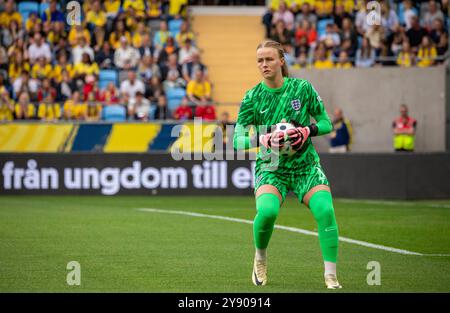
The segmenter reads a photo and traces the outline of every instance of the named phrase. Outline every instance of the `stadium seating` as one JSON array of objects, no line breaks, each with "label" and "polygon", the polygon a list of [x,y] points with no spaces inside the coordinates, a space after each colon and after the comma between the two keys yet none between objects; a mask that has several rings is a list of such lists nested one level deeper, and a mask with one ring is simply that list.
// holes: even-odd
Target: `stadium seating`
[{"label": "stadium seating", "polygon": [[39,9],[39,16],[43,16],[42,15],[45,11],[45,10],[49,8],[49,4],[48,2],[44,2],[40,4]]},{"label": "stadium seating", "polygon": [[327,24],[334,23],[334,19],[321,19],[323,20],[319,20],[317,24],[317,29],[318,37],[320,38],[321,35],[325,34],[326,30],[326,28]]},{"label": "stadium seating", "polygon": [[168,108],[170,111],[174,111],[179,104],[180,104],[182,100],[186,95],[186,91],[182,88],[173,88],[168,90],[166,95],[167,97]]},{"label": "stadium seating", "polygon": [[173,19],[168,22],[168,30],[172,33],[174,37],[180,32],[181,26],[183,22],[183,20],[179,19]]},{"label": "stadium seating", "polygon": [[39,12],[39,5],[37,2],[25,1],[27,2],[22,2],[18,4],[18,11],[21,15],[23,20],[23,23],[25,23],[30,13],[35,12],[37,15]]},{"label": "stadium seating", "polygon": [[126,108],[120,105],[112,105],[110,106],[106,106],[102,111],[102,119],[106,121],[125,121],[126,119]]},{"label": "stadium seating", "polygon": [[118,74],[116,70],[100,70],[99,75],[99,86],[102,90],[103,89],[111,82],[113,82],[117,88],[118,84]]}]

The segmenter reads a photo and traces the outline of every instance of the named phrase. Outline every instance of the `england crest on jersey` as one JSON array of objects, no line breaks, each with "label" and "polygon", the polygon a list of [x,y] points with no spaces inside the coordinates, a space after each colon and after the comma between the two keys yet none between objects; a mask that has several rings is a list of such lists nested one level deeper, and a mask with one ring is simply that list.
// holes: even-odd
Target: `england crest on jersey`
[{"label": "england crest on jersey", "polygon": [[301,104],[300,100],[296,99],[294,100],[292,100],[291,103],[292,108],[296,111],[297,111],[301,108]]}]

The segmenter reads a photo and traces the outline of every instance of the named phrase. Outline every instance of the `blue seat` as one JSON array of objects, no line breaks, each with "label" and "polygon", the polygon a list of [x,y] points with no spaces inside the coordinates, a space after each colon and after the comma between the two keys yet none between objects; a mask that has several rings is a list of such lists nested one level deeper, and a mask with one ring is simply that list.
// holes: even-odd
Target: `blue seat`
[{"label": "blue seat", "polygon": [[24,24],[28,18],[28,17],[31,12],[35,12],[37,15],[39,12],[39,2],[27,1],[26,2],[22,2],[18,4],[18,11],[22,17],[23,21]]},{"label": "blue seat", "polygon": [[99,87],[102,88],[106,87],[110,82],[112,82],[116,85],[114,86],[118,86],[118,75],[117,71],[113,70],[100,70],[99,75]]},{"label": "blue seat", "polygon": [[183,21],[182,19],[173,19],[168,22],[168,29],[171,33],[176,34],[180,32]]},{"label": "blue seat", "polygon": [[43,2],[45,3],[41,3],[39,7],[39,16],[43,16],[42,15],[45,11],[45,10],[49,8],[49,3],[47,2]]},{"label": "blue seat", "polygon": [[172,88],[167,90],[166,97],[167,95],[167,101],[168,109],[172,112],[179,106],[182,100],[186,95],[186,91],[182,88]]},{"label": "blue seat", "polygon": [[322,19],[318,21],[317,25],[317,29],[318,37],[320,38],[321,35],[325,34],[326,30],[326,28],[327,24],[334,23],[334,19]]},{"label": "blue seat", "polygon": [[105,106],[102,111],[102,119],[106,121],[125,121],[126,119],[126,110],[124,106],[118,105],[113,105],[109,106]]}]

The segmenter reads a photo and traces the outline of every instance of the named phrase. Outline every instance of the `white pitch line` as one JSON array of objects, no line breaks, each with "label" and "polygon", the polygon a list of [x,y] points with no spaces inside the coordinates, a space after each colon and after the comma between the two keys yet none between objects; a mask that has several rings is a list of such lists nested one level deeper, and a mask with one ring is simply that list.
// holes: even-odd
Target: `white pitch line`
[{"label": "white pitch line", "polygon": [[[192,212],[171,210],[165,210],[150,208],[139,208],[136,210],[147,212],[160,213],[182,215],[215,219],[223,220],[242,223],[249,224],[253,224],[253,220],[248,220],[223,216],[205,214]],[[339,236],[339,241],[353,244],[371,248],[391,252],[407,255],[426,256],[450,256],[450,254],[424,254],[416,252],[375,244],[367,242]],[[313,236],[318,236],[317,232],[310,231],[298,228],[279,225],[275,225],[275,228],[302,234]]]}]

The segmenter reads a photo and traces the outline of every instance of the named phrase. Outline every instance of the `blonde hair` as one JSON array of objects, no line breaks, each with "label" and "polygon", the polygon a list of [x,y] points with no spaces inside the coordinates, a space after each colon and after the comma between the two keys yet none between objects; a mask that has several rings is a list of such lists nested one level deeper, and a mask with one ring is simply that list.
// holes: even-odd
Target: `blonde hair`
[{"label": "blonde hair", "polygon": [[[279,58],[284,60],[284,51],[283,47],[279,42],[272,40],[268,40],[264,41],[258,45],[256,50],[261,49],[259,48],[264,48],[268,47],[269,48],[273,48],[277,50],[278,52]],[[289,76],[288,67],[285,61],[284,64],[282,66],[282,75],[283,77],[287,77]]]}]

